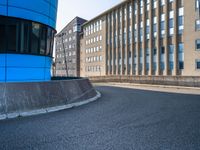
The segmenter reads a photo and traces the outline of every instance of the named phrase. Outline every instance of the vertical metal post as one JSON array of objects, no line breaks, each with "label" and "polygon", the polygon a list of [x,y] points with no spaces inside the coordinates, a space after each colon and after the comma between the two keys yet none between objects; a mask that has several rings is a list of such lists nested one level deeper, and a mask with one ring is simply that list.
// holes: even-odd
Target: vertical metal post
[{"label": "vertical metal post", "polygon": [[63,40],[64,33],[63,32],[61,36],[63,49],[64,54],[64,58],[65,66],[66,75],[68,78],[68,67],[66,57],[66,53]]}]

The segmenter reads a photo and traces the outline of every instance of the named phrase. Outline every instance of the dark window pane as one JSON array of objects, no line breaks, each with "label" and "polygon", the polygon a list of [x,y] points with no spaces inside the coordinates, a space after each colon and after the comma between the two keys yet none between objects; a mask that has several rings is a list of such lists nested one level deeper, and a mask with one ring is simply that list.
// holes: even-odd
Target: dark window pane
[{"label": "dark window pane", "polygon": [[0,16],[0,51],[1,53],[5,52],[16,53],[24,53],[28,54],[29,52],[30,54],[45,55],[52,56],[53,50],[54,39],[55,31],[48,27],[34,22],[18,19],[3,17]]},{"label": "dark window pane", "polygon": [[161,54],[164,54],[165,52],[165,47],[161,47]]},{"label": "dark window pane", "polygon": [[17,50],[17,29],[16,25],[8,25],[7,28],[7,43],[8,51],[11,52],[16,52]]},{"label": "dark window pane", "polygon": [[179,64],[179,68],[180,70],[184,69],[184,62],[181,62],[180,60]]},{"label": "dark window pane", "polygon": [[153,54],[156,55],[157,53],[157,49],[153,49]]},{"label": "dark window pane", "polygon": [[40,25],[36,23],[32,23],[32,28],[31,43],[31,53],[36,54],[38,54],[39,50],[39,43],[40,39],[39,35],[40,31]]},{"label": "dark window pane", "polygon": [[6,47],[5,44],[5,36],[6,38],[5,33],[5,26],[2,21],[2,24],[0,21],[0,52],[5,52]]},{"label": "dark window pane", "polygon": [[48,55],[50,55],[51,43],[51,29],[49,27],[47,34],[47,46],[46,55],[50,56]]},{"label": "dark window pane", "polygon": [[43,26],[42,25],[41,31],[41,35],[40,48],[40,54],[44,55],[45,53],[47,41],[46,42],[47,37],[46,39],[47,33],[46,28]]},{"label": "dark window pane", "polygon": [[21,42],[20,47],[21,45],[20,49],[20,52],[23,53],[27,53],[29,52],[30,38],[30,24],[27,22],[23,21],[21,22],[21,26],[20,30],[21,28],[20,32]]},{"label": "dark window pane", "polygon": [[197,64],[197,69],[200,69],[200,61],[198,61]]},{"label": "dark window pane", "polygon": [[200,40],[196,40],[196,49],[200,49]]},{"label": "dark window pane", "polygon": [[53,50],[54,40],[54,34],[55,34],[53,30],[50,31],[52,31],[51,34],[51,43],[50,56],[54,55],[53,54]]}]

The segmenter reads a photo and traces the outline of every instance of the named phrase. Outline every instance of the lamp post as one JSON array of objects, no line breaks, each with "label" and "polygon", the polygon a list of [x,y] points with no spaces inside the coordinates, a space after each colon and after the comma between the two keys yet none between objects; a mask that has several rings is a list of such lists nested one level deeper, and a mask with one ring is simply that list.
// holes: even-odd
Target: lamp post
[{"label": "lamp post", "polygon": [[101,66],[99,66],[100,75],[101,77]]},{"label": "lamp post", "polygon": [[68,78],[68,68],[66,55],[66,51],[64,45],[64,43],[63,38],[64,34],[63,32],[61,36],[63,49],[64,54],[64,58],[65,66],[66,75]]}]

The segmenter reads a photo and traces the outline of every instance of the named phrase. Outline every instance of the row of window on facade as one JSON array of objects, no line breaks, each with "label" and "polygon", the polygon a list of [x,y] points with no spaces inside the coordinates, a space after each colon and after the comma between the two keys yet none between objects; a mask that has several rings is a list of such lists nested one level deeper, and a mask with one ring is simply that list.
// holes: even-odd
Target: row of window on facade
[{"label": "row of window on facade", "polygon": [[101,72],[102,71],[102,67],[98,65],[96,66],[89,66],[85,67],[85,71],[88,72]]},{"label": "row of window on facade", "polygon": [[65,37],[63,40],[63,41],[62,43],[62,39],[56,42],[56,45],[63,44],[63,43],[67,43],[69,40],[69,42],[74,41],[76,40],[76,36],[75,35],[73,36],[68,37],[70,38]]},{"label": "row of window on facade", "polygon": [[[66,52],[66,57],[69,56],[75,56],[76,55],[76,51],[68,51],[70,52]],[[64,58],[64,55],[62,54],[57,54],[57,58]]]},{"label": "row of window on facade", "polygon": [[85,62],[87,63],[98,62],[102,62],[103,61],[103,57],[101,56],[91,56],[93,57],[89,57],[85,58]]},{"label": "row of window on facade", "polygon": [[[145,52],[146,55],[144,56],[143,55],[144,52],[143,49],[140,49],[138,55],[135,50],[132,59],[131,55],[131,51],[129,51],[129,64],[132,64],[133,61],[133,67],[136,71],[138,61],[139,59],[139,67],[141,71],[143,68],[144,63],[146,63],[146,70],[149,71],[150,63],[150,57],[152,57],[153,67],[153,68],[156,72],[158,61],[158,53],[157,48],[154,48],[152,51],[152,56],[150,56],[150,50],[148,47]],[[180,70],[184,69],[184,47],[183,43],[179,43],[178,46],[178,65]],[[168,47],[169,53],[168,52],[169,60],[169,70],[173,71],[174,67],[175,57],[175,52],[174,45],[169,45],[169,49]],[[165,70],[166,54],[167,54],[164,46],[161,46],[160,49],[160,66],[161,70]],[[116,66],[118,62],[119,65],[122,65],[122,53],[120,50],[118,54],[118,58],[117,60],[115,56],[112,56],[112,53],[110,53],[110,59],[107,60],[107,64],[113,64],[109,62],[111,62],[114,60],[112,60],[114,57],[115,63]],[[127,63],[126,53],[124,53],[124,65],[128,64]],[[131,60],[133,59],[134,61]],[[145,59],[143,58],[145,57]]]},{"label": "row of window on facade", "polygon": [[87,36],[91,34],[95,33],[102,30],[102,20],[99,20],[95,22],[86,27],[85,27],[84,31],[84,35]]},{"label": "row of window on facade", "polygon": [[[65,71],[64,73],[66,74],[66,68],[65,66],[58,66],[57,68],[56,66],[56,70],[61,70]],[[67,67],[68,69],[68,74],[70,70],[72,70],[76,71],[76,68],[72,66]]]},{"label": "row of window on facade", "polygon": [[[74,42],[73,44],[69,44],[69,45],[64,44],[64,46],[65,50],[69,50],[74,49],[76,48],[76,44]],[[62,48],[58,48],[57,51],[58,52],[62,52],[64,50]]]},{"label": "row of window on facade", "polygon": [[[122,15],[124,19],[126,22],[127,16],[127,9],[125,6],[122,10],[122,7],[119,11],[117,10],[112,12],[111,17],[112,18],[108,17],[108,22],[110,22],[110,20],[118,20],[118,14],[119,16],[119,21],[122,22]],[[140,18],[142,19],[143,10],[144,8],[144,4],[143,0],[141,0],[140,5]],[[133,18],[132,17],[133,10],[132,5],[130,2],[128,9],[129,13],[129,19]],[[138,4],[135,0],[134,5],[134,14],[135,16],[134,15],[135,19],[138,12]],[[149,11],[150,9],[150,0],[147,0],[145,5],[146,7],[146,11]],[[157,9],[157,4],[158,0],[153,0],[153,11],[155,11],[156,7]],[[163,7],[165,4],[165,0],[161,0],[160,5],[160,7]],[[180,0],[178,4],[179,4],[178,7],[182,7],[183,5],[183,0]],[[169,3],[172,4],[173,0],[169,0]],[[156,13],[152,13],[154,14]]]},{"label": "row of window on facade", "polygon": [[93,38],[89,38],[91,39],[86,40],[86,45],[87,45],[101,41],[102,41],[102,35],[100,35]]},{"label": "row of window on facade", "polygon": [[59,37],[60,37],[64,36],[69,35],[76,32],[81,32],[81,25],[76,23],[73,25],[73,29],[69,29],[66,31],[61,33]]},{"label": "row of window on facade", "polygon": [[[147,40],[150,39],[150,20],[151,19],[147,18],[145,23],[146,27],[144,28],[144,21],[140,22],[139,26],[139,30],[137,22],[134,26],[129,26],[128,32],[129,43],[133,42],[132,41],[132,29],[133,31],[134,40],[135,42],[139,41],[141,42],[143,41],[144,29],[145,31],[146,35],[145,37]],[[112,43],[113,34],[114,36],[114,41],[116,45],[117,43],[118,37],[120,41],[124,40],[123,42],[126,43],[127,41],[127,31],[126,27],[123,28],[123,32],[120,24],[119,29],[119,36],[116,34],[118,34],[117,30],[109,29],[112,31],[108,32],[107,33],[108,38],[109,36],[107,43],[110,44]],[[184,26],[184,8],[182,7],[183,8],[179,8],[178,19],[178,34],[183,34]],[[173,10],[169,12],[169,19],[168,30],[169,28],[168,35],[173,37],[175,29],[174,26],[174,12]],[[165,15],[166,14],[161,14],[160,17],[160,34],[161,38],[164,38],[166,33],[166,25],[165,20],[166,22]],[[158,22],[157,16],[153,17],[153,25],[152,30],[153,28],[153,38],[156,38],[158,35],[158,25],[157,20]],[[139,35],[139,40],[138,38]],[[114,35],[113,33],[114,31]]]},{"label": "row of window on facade", "polygon": [[96,46],[98,47],[88,48],[86,50],[86,54],[89,53],[95,53],[101,51],[102,51],[102,46],[98,46],[100,47]]},{"label": "row of window on facade", "polygon": [[[63,39],[63,42],[64,43],[68,42],[69,40],[69,42],[74,41],[76,40],[76,36],[74,34],[74,36],[67,38],[67,37]],[[62,44],[62,41],[61,43],[62,39],[61,41],[59,41],[56,43],[57,45]]]},{"label": "row of window on facade", "polygon": [[[172,73],[174,70],[174,62],[170,61],[168,65],[169,65],[169,70],[171,74],[172,74]],[[200,59],[196,59],[195,62],[195,68],[196,70],[200,70]],[[180,61],[178,63],[178,69],[181,70],[184,68],[184,62]],[[160,68],[162,72],[165,70],[165,64],[166,66],[165,62],[161,62],[160,64]],[[154,73],[154,75],[157,70],[157,63],[155,62],[153,62],[153,68],[152,68]],[[139,74],[142,74],[142,70],[144,66],[143,67],[143,63],[139,63]],[[135,71],[135,74],[137,69],[137,65],[135,62],[132,67],[134,73]],[[149,63],[146,63],[146,72],[148,73],[150,65]],[[121,67],[121,62],[118,67],[119,67],[118,70],[119,68],[119,72],[121,72],[120,70],[122,66]],[[110,65],[106,66],[112,70],[113,66],[109,66],[111,67],[108,66]],[[128,68],[130,72],[131,64],[129,64],[129,68]],[[125,68],[124,68],[125,70],[124,71],[127,69]],[[116,65],[115,66],[116,68]]]},{"label": "row of window on facade", "polygon": [[[76,59],[74,58],[70,59],[72,58],[68,59],[67,60],[67,65],[69,66],[71,64],[75,64],[76,63]],[[65,67],[65,61],[63,60],[57,60],[57,63],[62,66]]]}]

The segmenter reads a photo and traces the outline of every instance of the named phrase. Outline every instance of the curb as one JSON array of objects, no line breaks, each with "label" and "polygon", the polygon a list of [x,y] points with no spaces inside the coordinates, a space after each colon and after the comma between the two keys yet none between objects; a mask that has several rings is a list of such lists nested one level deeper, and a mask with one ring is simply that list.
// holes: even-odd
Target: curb
[{"label": "curb", "polygon": [[114,86],[123,86],[138,87],[152,87],[163,88],[167,88],[182,89],[187,89],[196,90],[200,90],[200,87],[195,87],[179,86],[167,85],[163,85],[147,84],[143,84],[129,83],[125,83],[111,82],[108,82],[104,83],[93,83],[93,85],[107,85],[111,86],[109,85]]},{"label": "curb", "polygon": [[49,108],[41,109],[25,112],[16,113],[12,113],[0,115],[0,120],[11,119],[19,117],[25,117],[37,115],[42,114],[54,112],[68,109],[81,106],[95,101],[101,97],[101,93],[97,91],[96,90],[97,94],[95,97],[79,102],[77,102],[70,104],[60,106],[50,107]]},{"label": "curb", "polygon": [[124,83],[108,82],[106,83],[93,83],[93,85],[100,86],[107,86],[118,87],[134,89],[143,90],[151,91],[172,93],[186,94],[199,95],[200,95],[200,88],[196,87],[187,87],[177,86],[161,85],[156,85],[144,84],[140,84]]}]

